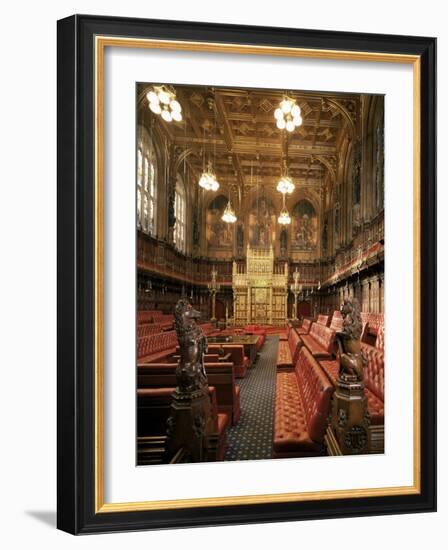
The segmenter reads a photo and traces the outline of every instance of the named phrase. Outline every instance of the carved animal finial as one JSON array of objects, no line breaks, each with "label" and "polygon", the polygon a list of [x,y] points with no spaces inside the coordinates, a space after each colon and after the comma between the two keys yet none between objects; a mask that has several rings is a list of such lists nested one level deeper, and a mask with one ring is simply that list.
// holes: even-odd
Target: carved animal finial
[{"label": "carved animal finial", "polygon": [[176,372],[177,380],[177,384],[180,391],[187,392],[194,391],[204,387],[207,383],[207,379],[204,364],[204,354],[207,350],[207,340],[201,328],[197,325],[196,320],[200,318],[200,312],[194,309],[187,298],[183,297],[177,303],[174,311],[175,323],[175,328],[180,348],[180,360]]},{"label": "carved animal finial", "polygon": [[339,375],[343,377],[354,377],[359,381],[363,381],[363,369],[365,365],[365,360],[362,355],[360,339],[362,331],[362,323],[358,301],[354,298],[350,299],[345,299],[340,309],[343,317],[343,325],[342,330],[336,334],[339,347],[340,365]]},{"label": "carved animal finial", "polygon": [[361,318],[358,300],[355,298],[350,299],[345,299],[341,306],[340,310],[343,318],[343,328],[342,332],[348,337],[356,340],[360,339],[362,331],[362,320]]}]

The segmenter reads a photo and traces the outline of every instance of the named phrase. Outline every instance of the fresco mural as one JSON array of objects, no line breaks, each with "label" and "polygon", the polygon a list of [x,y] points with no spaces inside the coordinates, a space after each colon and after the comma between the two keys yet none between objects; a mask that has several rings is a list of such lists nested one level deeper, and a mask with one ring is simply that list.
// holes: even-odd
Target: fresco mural
[{"label": "fresco mural", "polygon": [[316,212],[312,204],[307,200],[303,199],[297,203],[292,211],[292,244],[296,249],[303,250],[313,250],[317,245],[318,223]]},{"label": "fresco mural", "polygon": [[233,226],[225,222],[221,219],[224,210],[227,204],[228,200],[224,195],[219,195],[210,203],[207,210],[206,223],[206,233],[208,246],[214,248],[231,248],[233,243]]},{"label": "fresco mural", "polygon": [[275,231],[276,215],[274,206],[271,200],[263,196],[254,200],[249,215],[249,239],[251,246],[260,247],[267,247],[275,241]]}]

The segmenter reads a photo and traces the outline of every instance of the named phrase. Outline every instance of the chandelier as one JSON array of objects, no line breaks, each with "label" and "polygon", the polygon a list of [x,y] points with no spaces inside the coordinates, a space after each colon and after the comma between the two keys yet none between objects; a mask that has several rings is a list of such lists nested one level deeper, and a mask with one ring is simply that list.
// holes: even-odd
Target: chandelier
[{"label": "chandelier", "polygon": [[199,185],[203,188],[208,191],[216,191],[219,187],[219,183],[214,172],[210,161],[208,164],[207,170],[204,170],[199,180]]},{"label": "chandelier", "polygon": [[283,194],[283,207],[278,218],[278,223],[282,225],[287,225],[291,223],[291,218],[285,204],[285,194]]},{"label": "chandelier", "polygon": [[229,223],[235,223],[237,219],[236,215],[231,205],[230,198],[229,200],[221,218],[224,222]]},{"label": "chandelier", "polygon": [[274,116],[276,120],[277,127],[281,130],[285,129],[289,132],[293,132],[295,128],[301,125],[303,121],[301,115],[301,110],[299,106],[294,99],[289,98],[285,97],[280,103],[278,108],[274,112]]},{"label": "chandelier", "polygon": [[146,94],[149,104],[150,110],[155,114],[159,115],[167,122],[175,121],[180,122],[182,119],[182,109],[180,104],[177,100],[174,88],[163,85],[159,86],[155,86]]},{"label": "chandelier", "polygon": [[277,191],[278,191],[284,195],[286,194],[290,194],[294,191],[295,187],[295,186],[292,179],[288,176],[282,176],[277,185]]}]

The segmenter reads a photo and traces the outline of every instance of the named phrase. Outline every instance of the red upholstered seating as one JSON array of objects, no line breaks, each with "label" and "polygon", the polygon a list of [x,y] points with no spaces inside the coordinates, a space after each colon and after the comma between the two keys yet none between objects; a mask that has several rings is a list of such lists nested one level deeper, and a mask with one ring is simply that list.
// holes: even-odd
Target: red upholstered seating
[{"label": "red upholstered seating", "polygon": [[310,319],[304,319],[302,323],[302,326],[296,329],[297,333],[300,335],[304,335],[308,334],[311,328],[312,322]]},{"label": "red upholstered seating", "polygon": [[331,359],[329,360],[319,360],[320,365],[328,377],[333,384],[336,384],[336,380],[338,376],[339,370],[339,359]]},{"label": "red upholstered seating", "polygon": [[206,336],[212,336],[220,333],[220,332],[219,328],[218,330],[215,324],[210,322],[205,322],[207,323],[201,323],[200,326],[203,332]]},{"label": "red upholstered seating", "polygon": [[138,338],[137,339],[137,360],[142,363],[147,362],[156,362],[161,360],[171,354],[174,353],[177,345],[177,337],[175,331],[162,332],[164,333],[152,334]]},{"label": "red upholstered seating", "polygon": [[328,325],[329,317],[329,315],[320,314],[317,319],[317,323],[321,325],[326,326]]},{"label": "red upholstered seating", "polygon": [[319,323],[313,323],[308,335],[302,335],[301,338],[304,344],[315,358],[320,359],[330,359],[333,353],[335,336],[335,331]]},{"label": "red upholstered seating", "polygon": [[321,446],[326,427],[331,396],[333,392],[333,387],[314,358],[306,348],[302,347],[295,368],[294,372],[281,372],[277,374],[275,404],[273,458],[312,456],[321,454]]},{"label": "red upholstered seating", "polygon": [[230,361],[233,362],[234,366],[235,377],[240,378],[244,378],[246,375],[247,369],[249,366],[250,361],[248,357],[244,353],[244,345],[237,345],[223,344],[222,347],[225,353],[231,353]]},{"label": "red upholstered seating", "polygon": [[367,362],[366,368],[364,370],[364,379],[366,390],[366,394],[369,404],[369,410],[372,424],[384,424],[384,351],[362,344],[362,350]]},{"label": "red upholstered seating", "polygon": [[289,333],[288,341],[279,341],[278,351],[277,356],[277,368],[292,368],[295,364],[297,360],[298,354],[302,345],[302,341],[294,328],[292,328]]},{"label": "red upholstered seating", "polygon": [[149,323],[145,324],[142,324],[138,326],[137,327],[137,337],[140,337],[147,336],[151,334],[156,334],[162,332],[162,327],[157,323]]},{"label": "red upholstered seating", "polygon": [[[370,313],[362,312],[361,316],[363,323],[363,332],[361,338],[362,342],[364,342],[374,346],[376,342],[377,336],[379,331],[382,330],[384,335],[384,313]],[[384,345],[383,347],[379,349],[384,349]]]},{"label": "red upholstered seating", "polygon": [[334,310],[333,314],[329,328],[337,332],[341,331],[343,327],[343,320],[341,312],[338,310]]},{"label": "red upholstered seating", "polygon": [[375,343],[375,348],[380,350],[384,350],[384,326],[379,326],[377,331],[377,335]]},{"label": "red upholstered seating", "polygon": [[142,310],[137,312],[137,323],[139,324],[148,323],[152,323],[153,321],[153,315],[154,311],[150,310]]},{"label": "red upholstered seating", "polygon": [[[164,388],[149,388],[137,390],[137,429],[139,437],[163,435],[166,433],[166,423],[170,413],[170,409],[174,387],[166,387]],[[214,424],[214,429],[218,436],[218,446],[216,460],[223,460],[225,455],[227,444],[226,430],[229,425],[229,418],[228,414],[218,412],[216,393],[216,388],[209,385],[209,392],[211,403],[211,412]]]},{"label": "red upholstered seating", "polygon": [[292,327],[292,323],[290,322],[289,321],[285,330],[280,332],[279,335],[279,340],[282,341],[287,341]]},{"label": "red upholstered seating", "polygon": [[165,314],[161,311],[157,310],[142,310],[137,312],[137,324],[139,325],[152,323],[154,324],[158,324],[162,330],[170,330],[173,328],[174,316],[171,314]]},{"label": "red upholstered seating", "polygon": [[[219,412],[226,412],[232,420],[234,426],[237,422],[241,414],[240,403],[240,388],[235,382],[234,368],[233,363],[223,362],[216,363],[206,363],[206,369],[208,380],[210,387],[215,385]],[[158,363],[146,364],[137,365],[137,386],[139,389],[151,387],[161,387],[176,386],[176,381],[175,371],[178,363]]]}]

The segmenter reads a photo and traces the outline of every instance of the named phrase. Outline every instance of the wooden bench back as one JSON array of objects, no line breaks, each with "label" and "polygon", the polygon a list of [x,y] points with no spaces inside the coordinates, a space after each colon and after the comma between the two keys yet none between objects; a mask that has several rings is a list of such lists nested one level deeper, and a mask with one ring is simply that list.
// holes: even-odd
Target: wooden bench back
[{"label": "wooden bench back", "polygon": [[[232,407],[236,397],[236,388],[233,363],[219,362],[217,363],[210,363],[206,365],[206,370],[209,386],[214,386],[216,390],[218,405],[220,407]],[[137,366],[137,385],[138,389],[149,388],[156,388],[176,386],[176,377],[175,372],[177,364],[160,363],[154,364],[141,364]]]}]

